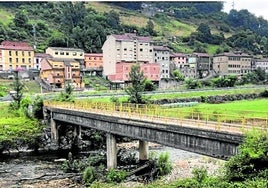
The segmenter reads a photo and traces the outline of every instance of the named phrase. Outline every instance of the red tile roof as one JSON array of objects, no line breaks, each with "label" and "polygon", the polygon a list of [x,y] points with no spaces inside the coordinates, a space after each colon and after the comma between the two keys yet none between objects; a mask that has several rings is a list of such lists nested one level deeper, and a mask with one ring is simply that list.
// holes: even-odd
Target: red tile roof
[{"label": "red tile roof", "polygon": [[32,51],[34,50],[32,46],[30,46],[27,42],[15,41],[3,41],[0,46],[0,49],[13,50],[23,50]]}]

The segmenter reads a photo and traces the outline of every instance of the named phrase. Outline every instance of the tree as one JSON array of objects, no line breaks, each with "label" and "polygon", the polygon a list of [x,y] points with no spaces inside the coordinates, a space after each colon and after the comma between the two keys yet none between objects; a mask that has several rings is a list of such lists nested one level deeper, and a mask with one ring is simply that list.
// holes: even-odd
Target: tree
[{"label": "tree", "polygon": [[145,91],[154,91],[156,88],[152,81],[148,79],[146,79],[145,82]]},{"label": "tree", "polygon": [[182,74],[178,69],[177,69],[173,71],[173,75],[177,81],[184,81],[185,78]]},{"label": "tree", "polygon": [[154,24],[152,20],[150,18],[147,23],[146,28],[147,32],[152,36],[156,35],[155,34],[154,28]]},{"label": "tree", "polygon": [[15,81],[13,83],[13,88],[14,92],[15,93],[11,94],[12,99],[14,100],[10,105],[12,109],[17,110],[21,107],[20,106],[23,96],[23,91],[22,91],[24,87],[24,86],[19,79],[19,72],[17,69],[15,72]]},{"label": "tree", "polygon": [[145,82],[146,78],[144,76],[143,71],[140,70],[140,65],[138,64],[132,66],[129,75],[131,85],[126,88],[125,90],[126,92],[129,96],[128,100],[130,103],[143,104],[147,102],[145,98],[142,96],[142,92],[146,91],[145,90]]}]

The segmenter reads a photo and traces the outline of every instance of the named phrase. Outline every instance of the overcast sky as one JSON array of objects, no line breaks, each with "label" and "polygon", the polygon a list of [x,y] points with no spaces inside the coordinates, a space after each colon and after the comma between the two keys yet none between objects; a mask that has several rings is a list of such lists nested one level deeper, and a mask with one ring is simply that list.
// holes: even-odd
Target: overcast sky
[{"label": "overcast sky", "polygon": [[232,4],[234,1],[234,9],[238,10],[238,11],[242,9],[248,9],[248,11],[254,14],[259,17],[260,16],[261,16],[267,20],[268,20],[268,0],[222,0],[225,1],[224,6],[224,11],[228,13],[232,8]]}]

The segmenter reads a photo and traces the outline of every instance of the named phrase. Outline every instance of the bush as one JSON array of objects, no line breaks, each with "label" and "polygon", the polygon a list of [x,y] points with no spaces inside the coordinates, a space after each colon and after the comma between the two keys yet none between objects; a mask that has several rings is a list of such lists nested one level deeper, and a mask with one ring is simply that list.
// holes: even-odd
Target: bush
[{"label": "bush", "polygon": [[84,170],[83,175],[83,182],[86,184],[91,184],[96,178],[95,176],[93,167],[88,167]]},{"label": "bush", "polygon": [[245,140],[243,144],[239,146],[238,154],[230,159],[226,164],[226,178],[231,181],[242,181],[260,176],[263,177],[268,177],[266,172],[268,167],[268,135],[267,131],[252,130],[246,134]]},{"label": "bush", "polygon": [[126,171],[122,170],[120,170],[110,169],[107,174],[106,177],[107,182],[111,183],[114,182],[119,183],[123,181],[127,176],[127,175]]},{"label": "bush", "polygon": [[168,152],[163,152],[165,153],[161,153],[158,159],[157,163],[157,167],[159,170],[159,175],[161,176],[166,175],[170,173],[172,169],[172,165],[170,160],[169,159],[170,157]]}]

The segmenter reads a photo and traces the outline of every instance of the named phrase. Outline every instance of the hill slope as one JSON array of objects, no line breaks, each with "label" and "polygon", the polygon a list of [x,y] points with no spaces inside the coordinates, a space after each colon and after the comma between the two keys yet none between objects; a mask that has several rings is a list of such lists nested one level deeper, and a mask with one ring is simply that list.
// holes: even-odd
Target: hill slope
[{"label": "hill slope", "polygon": [[[37,49],[38,52],[43,52],[47,46],[72,47],[82,48],[87,52],[101,52],[102,43],[106,40],[107,35],[115,33],[133,32],[135,29],[139,35],[152,35],[156,41],[166,44],[175,52],[184,52],[189,53],[194,51],[205,52],[212,54],[235,49],[247,51],[251,53],[258,54],[268,52],[268,39],[264,32],[260,29],[255,31],[241,27],[233,27],[228,14],[218,11],[220,8],[216,7],[218,10],[214,11],[215,6],[211,8],[214,12],[203,13],[195,10],[198,9],[206,11],[210,11],[199,5],[189,7],[187,3],[182,4],[154,3],[154,10],[162,10],[151,14],[147,9],[130,10],[126,2],[123,8],[115,3],[91,2],[78,2],[74,3],[68,2],[49,2],[45,3],[33,2],[22,2],[20,3],[0,3],[0,20],[1,27],[0,32],[0,41],[7,40],[25,40],[33,43],[33,27],[35,26],[36,33]],[[247,16],[255,22],[257,21],[265,28],[268,24],[266,20],[257,19],[247,12],[233,12],[239,16]],[[199,28],[202,23],[206,28],[202,30]],[[151,27],[148,22],[152,23]],[[247,45],[249,42],[251,46]],[[214,39],[209,41],[210,38]]]}]

